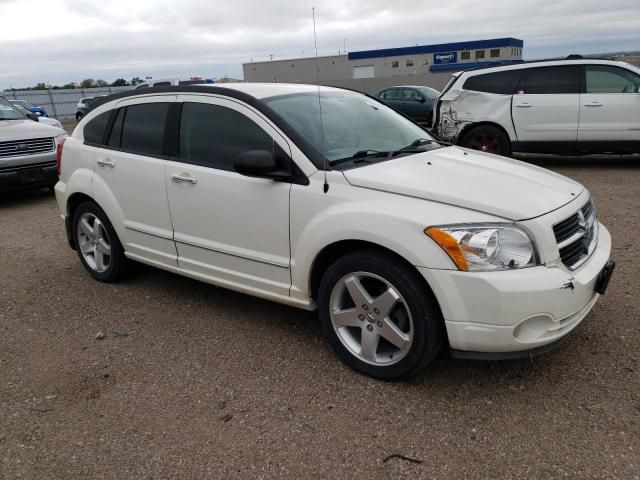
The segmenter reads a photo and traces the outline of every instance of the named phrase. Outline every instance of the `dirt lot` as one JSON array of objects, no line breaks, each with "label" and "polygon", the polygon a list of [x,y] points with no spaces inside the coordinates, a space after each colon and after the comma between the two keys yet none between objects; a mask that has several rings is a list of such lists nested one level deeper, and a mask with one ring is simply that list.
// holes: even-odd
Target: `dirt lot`
[{"label": "dirt lot", "polygon": [[[141,266],[126,282],[107,286],[91,280],[67,245],[52,193],[42,191],[0,196],[0,478],[51,479],[102,478],[561,478],[640,478],[640,333],[639,230],[640,217],[640,159],[578,158],[531,160],[583,182],[595,196],[601,219],[612,231],[617,269],[608,292],[570,339],[559,351],[530,361],[475,362],[440,359],[426,372],[408,383],[384,383],[356,374],[340,363],[328,348],[314,314],[270,303]],[[422,463],[397,458],[383,459],[398,452]],[[99,331],[107,335],[102,341],[95,338]]]}]

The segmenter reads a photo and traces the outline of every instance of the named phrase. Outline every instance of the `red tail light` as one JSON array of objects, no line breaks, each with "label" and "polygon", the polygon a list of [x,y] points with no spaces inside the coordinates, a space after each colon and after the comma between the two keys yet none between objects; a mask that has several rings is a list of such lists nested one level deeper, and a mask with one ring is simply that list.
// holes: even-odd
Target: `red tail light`
[{"label": "red tail light", "polygon": [[58,176],[60,175],[61,171],[61,163],[63,146],[66,139],[66,137],[63,137],[58,140],[56,154],[56,168]]}]

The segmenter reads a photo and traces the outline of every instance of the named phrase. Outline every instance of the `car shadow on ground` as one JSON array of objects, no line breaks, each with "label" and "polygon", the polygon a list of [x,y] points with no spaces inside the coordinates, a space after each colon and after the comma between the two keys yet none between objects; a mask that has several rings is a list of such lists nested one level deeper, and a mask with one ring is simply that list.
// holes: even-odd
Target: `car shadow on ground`
[{"label": "car shadow on ground", "polygon": [[[349,369],[332,352],[320,324],[316,311],[307,311],[236,292],[136,263],[132,273],[124,283],[134,286],[144,284],[147,292],[155,290],[159,296],[169,301],[168,295],[175,296],[176,301],[199,306],[207,310],[221,311],[238,323],[238,328],[259,330],[267,327],[275,338],[289,337],[290,341],[299,343],[306,356],[315,357],[320,361],[334,362],[330,369],[341,369],[345,375],[353,375],[359,381],[376,381]],[[426,369],[405,382],[379,382],[390,385],[406,385],[400,388],[432,388],[436,385],[447,389],[452,383],[466,384],[468,388],[498,388],[502,385],[510,390],[527,388],[547,376],[544,372],[562,371],[564,377],[571,368],[573,352],[580,349],[579,345],[588,341],[580,339],[579,329],[566,342],[550,353],[536,357],[517,360],[489,361],[459,360],[449,356],[447,347]],[[175,326],[184,326],[184,318],[175,318]],[[579,365],[573,358],[573,365]]]},{"label": "car shadow on ground", "polygon": [[52,190],[53,189],[45,188],[31,190],[10,192],[0,192],[0,208],[9,208],[25,204],[32,204],[45,203],[55,199],[55,196]]}]

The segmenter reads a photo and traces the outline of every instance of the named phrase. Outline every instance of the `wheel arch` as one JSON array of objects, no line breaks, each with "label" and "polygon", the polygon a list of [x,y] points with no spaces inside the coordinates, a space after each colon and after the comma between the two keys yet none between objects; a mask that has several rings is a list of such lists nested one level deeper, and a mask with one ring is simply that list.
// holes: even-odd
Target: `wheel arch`
[{"label": "wheel arch", "polygon": [[86,201],[91,201],[95,203],[95,200],[87,194],[82,192],[76,192],[71,194],[67,200],[66,207],[65,225],[68,242],[71,248],[75,250],[76,248],[76,244],[72,230],[72,221],[76,210],[80,204]]},{"label": "wheel arch", "polygon": [[490,121],[480,121],[478,122],[474,122],[464,126],[457,138],[456,144],[462,146],[468,135],[472,130],[478,127],[485,126],[489,126],[494,127],[500,130],[505,136],[511,146],[512,146],[514,142],[508,132],[506,128],[496,122]]},{"label": "wheel arch", "polygon": [[380,251],[402,263],[415,271],[417,276],[433,297],[439,310],[441,309],[433,290],[426,280],[419,272],[410,261],[398,253],[386,247],[370,241],[353,239],[351,240],[340,240],[332,243],[326,246],[316,255],[312,264],[309,276],[309,293],[311,298],[317,301],[319,287],[324,273],[328,267],[341,257],[352,252],[360,250],[371,249]]}]

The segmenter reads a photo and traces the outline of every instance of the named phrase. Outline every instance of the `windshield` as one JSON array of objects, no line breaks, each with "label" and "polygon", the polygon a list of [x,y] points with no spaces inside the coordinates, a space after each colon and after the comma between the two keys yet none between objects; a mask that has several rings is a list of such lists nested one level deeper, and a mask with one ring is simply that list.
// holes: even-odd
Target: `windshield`
[{"label": "windshield", "polygon": [[26,116],[19,111],[8,101],[4,98],[0,96],[0,120],[11,120],[24,119]]},{"label": "windshield", "polygon": [[[358,93],[345,91],[343,92],[321,92],[319,103],[318,93],[312,92],[278,96],[265,99],[265,103],[280,115],[303,137],[325,156],[330,163],[341,159],[366,157],[366,153],[395,152],[413,144],[418,139],[424,139],[426,145],[431,140],[436,141],[427,132],[380,102]],[[403,154],[416,153],[414,149],[404,151]],[[320,122],[320,102],[322,111],[322,126]]]}]

